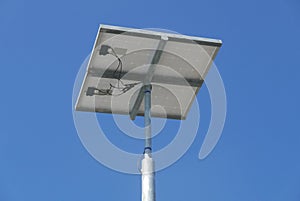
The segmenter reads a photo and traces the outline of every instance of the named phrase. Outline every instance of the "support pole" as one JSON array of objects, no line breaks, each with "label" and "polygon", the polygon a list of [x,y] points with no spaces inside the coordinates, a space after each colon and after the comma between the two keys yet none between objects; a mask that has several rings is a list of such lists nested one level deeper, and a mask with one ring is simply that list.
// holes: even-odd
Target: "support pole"
[{"label": "support pole", "polygon": [[152,148],[152,142],[151,125],[151,93],[152,87],[149,83],[149,85],[145,85],[144,90],[144,115],[145,133],[145,153],[151,154]]},{"label": "support pole", "polygon": [[151,90],[152,86],[149,84],[150,85],[145,85],[144,90],[144,108],[145,134],[145,140],[144,157],[142,161],[142,170],[141,168],[142,176],[142,201],[155,201],[155,175],[154,162],[151,155],[152,150],[152,146],[151,125]]}]

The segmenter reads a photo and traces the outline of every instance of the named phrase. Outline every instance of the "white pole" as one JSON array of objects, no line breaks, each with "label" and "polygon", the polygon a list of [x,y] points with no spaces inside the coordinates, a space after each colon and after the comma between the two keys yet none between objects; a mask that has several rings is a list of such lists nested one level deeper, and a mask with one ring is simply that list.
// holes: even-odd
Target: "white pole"
[{"label": "white pole", "polygon": [[142,163],[142,201],[155,201],[155,187],[154,162],[152,158],[147,154],[145,152],[144,156],[144,160],[143,158]]},{"label": "white pole", "polygon": [[152,158],[151,153],[152,149],[151,132],[151,90],[152,86],[151,85],[147,85],[143,88],[145,88],[144,104],[145,112],[144,110],[145,130],[145,142],[144,157],[142,161],[142,170],[141,168],[142,176],[142,201],[155,201],[155,174],[154,161]]}]

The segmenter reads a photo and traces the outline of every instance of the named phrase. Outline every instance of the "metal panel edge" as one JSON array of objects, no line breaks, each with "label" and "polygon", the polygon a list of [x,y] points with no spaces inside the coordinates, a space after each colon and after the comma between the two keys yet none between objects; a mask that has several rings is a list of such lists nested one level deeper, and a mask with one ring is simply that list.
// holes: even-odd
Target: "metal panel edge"
[{"label": "metal panel edge", "polygon": [[114,31],[127,32],[139,33],[144,34],[148,34],[158,36],[164,36],[176,38],[181,39],[191,40],[194,41],[205,42],[215,44],[218,46],[221,46],[222,44],[222,40],[218,39],[207,38],[194,36],[189,36],[181,34],[167,33],[157,31],[145,30],[146,29],[130,28],[117,26],[109,25],[102,25],[102,28]]},{"label": "metal panel edge", "polygon": [[81,93],[82,93],[83,87],[86,80],[87,79],[88,71],[92,58],[92,56],[96,47],[97,43],[99,39],[100,31],[102,27],[102,25],[100,25],[98,29],[98,31],[96,35],[96,39],[95,39],[91,54],[90,55],[90,56],[86,69],[84,78],[79,92],[76,102],[74,110],[75,108],[76,112],[78,108],[78,105]]}]

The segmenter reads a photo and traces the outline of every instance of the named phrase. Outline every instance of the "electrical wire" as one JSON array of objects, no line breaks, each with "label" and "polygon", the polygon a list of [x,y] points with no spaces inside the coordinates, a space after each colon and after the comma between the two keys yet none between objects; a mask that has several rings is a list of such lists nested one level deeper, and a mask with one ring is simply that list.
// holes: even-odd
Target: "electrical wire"
[{"label": "electrical wire", "polygon": [[[116,54],[115,50],[111,47],[110,46],[109,50],[112,50],[107,53],[113,56],[118,60],[118,64],[116,68],[113,73],[112,77],[117,80],[117,85],[115,86],[111,83],[109,83],[110,87],[107,89],[101,89],[93,88],[95,89],[94,94],[97,95],[102,95],[119,96],[125,93],[131,89],[135,86],[141,83],[142,82],[137,82],[128,84],[124,84],[124,83],[121,79],[123,72],[123,64],[121,58]],[[113,93],[114,90],[118,90],[121,92],[119,93]]]}]

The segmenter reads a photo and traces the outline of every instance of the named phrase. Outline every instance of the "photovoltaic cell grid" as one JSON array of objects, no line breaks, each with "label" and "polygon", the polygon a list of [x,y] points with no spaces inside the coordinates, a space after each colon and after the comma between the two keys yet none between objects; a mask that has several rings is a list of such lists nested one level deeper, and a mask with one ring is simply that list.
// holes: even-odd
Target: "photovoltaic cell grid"
[{"label": "photovoltaic cell grid", "polygon": [[[151,80],[152,88],[152,104],[151,115],[155,117],[179,119],[185,119],[192,103],[203,82],[206,75],[218,51],[222,44],[220,40],[186,36],[177,34],[160,32],[148,30],[132,29],[105,25],[101,25],[95,42],[87,68],[83,84],[75,106],[77,111],[98,112],[120,114],[129,114],[149,69],[154,67],[153,76]],[[162,40],[165,42],[158,63],[154,65],[150,65],[159,45]],[[144,106],[143,101],[136,115],[144,116]],[[125,86],[129,86],[126,92],[122,91]],[[102,93],[109,90],[108,94]],[[120,62],[121,61],[122,69],[120,69]],[[120,80],[116,79],[120,76]]]}]

